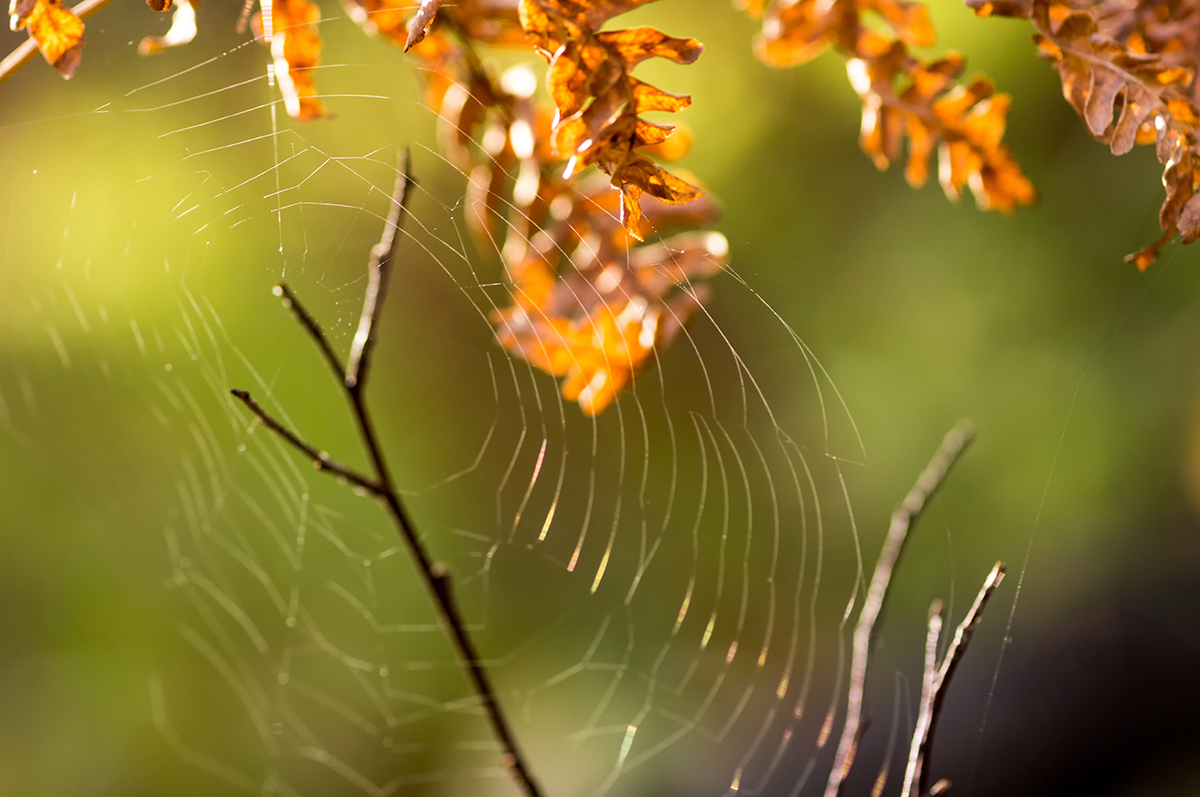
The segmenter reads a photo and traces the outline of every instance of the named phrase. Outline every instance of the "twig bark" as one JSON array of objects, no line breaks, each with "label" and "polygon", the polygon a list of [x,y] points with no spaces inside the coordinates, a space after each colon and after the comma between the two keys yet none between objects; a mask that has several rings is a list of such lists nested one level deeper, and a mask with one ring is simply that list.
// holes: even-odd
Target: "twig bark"
[{"label": "twig bark", "polygon": [[973,426],[964,420],[946,435],[940,447],[900,506],[893,512],[888,532],[854,630],[850,682],[847,699],[847,714],[825,791],[825,797],[837,797],[853,762],[864,720],[864,693],[876,623],[884,608],[891,577],[905,543],[909,529],[974,435]]},{"label": "twig bark", "polygon": [[380,243],[373,248],[368,268],[369,278],[360,319],[345,368],[319,325],[285,284],[277,285],[275,292],[310,336],[341,384],[375,475],[367,477],[337,463],[266,413],[244,390],[231,391],[268,428],[311,459],[317,467],[340,476],[375,495],[383,503],[407,549],[439,613],[460,662],[483,709],[502,752],[502,762],[526,797],[539,797],[543,794],[518,746],[456,601],[448,566],[433,561],[397,491],[372,422],[364,392],[374,350],[379,320],[402,237],[401,232],[414,184],[409,157],[405,151],[399,173],[391,209]]},{"label": "twig bark", "polygon": [[[0,84],[32,59],[38,53],[38,44],[30,37],[18,46],[0,61]],[[73,13],[82,20],[110,4],[113,0],[85,0],[71,9]]]},{"label": "twig bark", "polygon": [[[989,599],[1004,578],[1005,568],[1001,562],[997,562],[987,577],[973,604],[958,629],[939,666],[936,662],[936,648],[941,626],[941,602],[936,600],[931,608],[922,693],[916,727],[912,739],[901,797],[919,797],[933,792],[927,788],[928,772],[925,766],[945,694],[945,688],[962,658]],[[950,784],[946,783],[937,793],[943,793]]]},{"label": "twig bark", "polygon": [[381,489],[376,481],[330,459],[326,453],[317,449],[294,433],[266,412],[251,396],[246,390],[230,390],[233,396],[244,403],[251,412],[259,419],[262,424],[309,457],[317,469],[325,470],[377,495],[381,494]]}]

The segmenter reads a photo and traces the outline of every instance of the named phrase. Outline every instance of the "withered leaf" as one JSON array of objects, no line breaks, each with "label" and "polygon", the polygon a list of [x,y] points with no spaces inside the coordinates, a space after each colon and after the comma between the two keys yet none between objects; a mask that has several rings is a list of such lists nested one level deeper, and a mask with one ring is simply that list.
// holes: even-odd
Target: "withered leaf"
[{"label": "withered leaf", "polygon": [[593,164],[610,176],[612,185],[621,192],[621,218],[628,233],[636,238],[641,236],[640,198],[644,192],[672,203],[690,202],[700,195],[699,189],[665,171],[636,150],[665,145],[674,127],[641,119],[640,114],[647,111],[678,111],[690,104],[689,97],[668,94],[631,76],[632,69],[649,58],[663,58],[682,64],[692,64],[704,49],[697,40],[672,37],[656,29],[645,27],[599,32],[598,27],[613,17],[648,0],[599,2],[579,0],[521,0],[520,17],[523,27],[550,64],[546,77],[548,92],[559,109],[550,141],[555,152],[567,161],[565,174],[568,178]]},{"label": "withered leaf", "polygon": [[1200,211],[1195,198],[1200,181],[1200,157],[1198,153],[1200,113],[1194,102],[1197,34],[1193,11],[1188,11],[1191,33],[1172,20],[1173,8],[1165,4],[1125,12],[1117,10],[1099,17],[1093,9],[1040,0],[1031,0],[1028,15],[1038,31],[1035,39],[1040,55],[1053,63],[1061,79],[1064,97],[1076,110],[1091,134],[1119,155],[1129,151],[1136,142],[1155,143],[1156,155],[1165,166],[1162,181],[1167,195],[1158,213],[1164,236],[1126,258],[1143,270],[1152,264],[1164,245],[1178,232],[1186,244],[1200,237]]},{"label": "withered leaf", "polygon": [[[765,7],[762,32],[755,42],[759,57],[775,67],[804,63],[833,45],[847,58],[847,73],[863,104],[860,144],[881,170],[899,158],[905,136],[909,143],[905,177],[912,186],[921,186],[928,178],[930,157],[938,151],[939,180],[947,196],[955,200],[969,186],[979,207],[1008,213],[1035,200],[1037,192],[1002,142],[1009,102],[1007,95],[995,94],[989,81],[977,80],[965,87],[957,83],[965,61],[955,54],[929,61],[912,56],[909,46],[930,47],[937,39],[926,6],[904,0],[775,0]],[[867,14],[883,24],[871,26],[863,22]]]},{"label": "withered leaf", "polygon": [[[702,49],[697,41],[672,37],[650,28],[600,31],[606,21],[651,0],[460,0],[454,3],[419,3],[414,0],[352,0],[352,17],[403,47],[414,33],[412,52],[427,79],[425,101],[437,114],[439,140],[447,158],[469,176],[465,206],[469,227],[487,249],[499,249],[513,293],[513,304],[492,314],[499,343],[511,353],[562,379],[561,394],[591,416],[609,406],[656,349],[669,343],[708,294],[702,282],[726,266],[729,246],[720,234],[694,231],[641,247],[639,238],[712,223],[717,206],[689,182],[659,167],[646,154],[673,159],[685,154],[691,135],[641,117],[645,112],[682,110],[692,99],[666,92],[633,77],[629,72],[647,58],[662,57],[682,64],[694,61]],[[467,50],[475,43],[526,44],[532,42],[549,64],[546,81],[552,107],[536,99],[537,78],[527,66],[515,66],[495,80],[487,66]],[[445,26],[429,26],[435,12],[446,20]],[[594,164],[604,175],[581,173]]]},{"label": "withered leaf", "polygon": [[84,43],[84,24],[74,12],[61,6],[58,0],[10,0],[10,26],[13,31],[27,29],[31,38],[36,42],[44,58],[65,78],[71,78],[79,65]]}]

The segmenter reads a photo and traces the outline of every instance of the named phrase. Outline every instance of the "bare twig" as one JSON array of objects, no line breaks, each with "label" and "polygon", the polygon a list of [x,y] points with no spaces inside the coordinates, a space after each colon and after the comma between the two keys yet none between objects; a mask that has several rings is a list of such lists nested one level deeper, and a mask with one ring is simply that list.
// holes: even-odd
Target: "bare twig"
[{"label": "bare twig", "polygon": [[263,409],[246,390],[231,390],[232,395],[246,405],[262,424],[309,457],[317,469],[325,470],[377,495],[381,492],[379,485],[372,479],[332,460],[326,453],[315,448],[283,425]]},{"label": "bare twig", "polygon": [[340,382],[345,380],[345,372],[344,368],[319,324],[284,282],[279,282],[273,290],[276,296],[281,297],[286,308],[292,311],[294,317],[309,333],[317,347]]},{"label": "bare twig", "polygon": [[[0,60],[0,84],[33,58],[38,51],[38,44],[30,37],[19,45],[2,60]],[[112,0],[85,0],[71,9],[73,13],[82,20],[100,10],[112,2]]]},{"label": "bare twig", "polygon": [[969,611],[960,625],[939,666],[936,663],[936,647],[941,625],[941,602],[935,601],[930,613],[929,636],[923,679],[923,687],[916,727],[913,734],[901,797],[918,797],[922,795],[944,793],[949,786],[949,782],[941,781],[932,789],[927,789],[928,773],[925,766],[945,694],[945,688],[962,658],[989,599],[1004,578],[1006,568],[998,561],[989,574]]},{"label": "bare twig", "polygon": [[375,474],[371,479],[334,462],[261,409],[245,391],[232,391],[266,426],[313,460],[321,468],[342,476],[380,499],[400,534],[448,632],[455,651],[490,724],[502,752],[502,762],[526,797],[541,797],[542,793],[519,748],[455,600],[451,575],[447,566],[433,561],[395,487],[366,403],[364,392],[389,279],[401,239],[400,234],[414,182],[409,155],[404,152],[391,209],[380,243],[373,248],[368,266],[369,278],[359,324],[345,369],[318,323],[286,285],[280,283],[274,290],[315,343],[323,357],[338,376]]},{"label": "bare twig", "polygon": [[940,447],[900,506],[893,512],[888,532],[854,631],[850,686],[848,690],[846,719],[825,791],[825,797],[837,797],[853,762],[863,724],[864,695],[875,625],[884,608],[891,577],[906,540],[909,529],[974,435],[973,426],[964,420],[946,435]]},{"label": "bare twig", "polygon": [[407,214],[411,191],[415,183],[411,176],[410,157],[406,151],[403,157],[390,211],[380,243],[373,248],[368,269],[368,282],[358,328],[353,340],[345,372],[345,384],[353,391],[360,391],[365,383],[368,373],[371,355],[376,339],[376,328],[397,248],[402,238],[398,233]]}]

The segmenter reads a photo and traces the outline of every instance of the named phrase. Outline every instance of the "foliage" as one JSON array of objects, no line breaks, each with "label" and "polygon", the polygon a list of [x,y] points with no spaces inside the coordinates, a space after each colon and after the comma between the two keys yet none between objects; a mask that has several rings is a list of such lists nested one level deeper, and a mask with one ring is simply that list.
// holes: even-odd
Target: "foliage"
[{"label": "foliage", "polygon": [[[705,280],[726,266],[729,246],[722,235],[705,230],[717,217],[717,205],[688,177],[658,165],[685,155],[691,137],[645,114],[683,111],[692,98],[667,92],[632,76],[640,62],[659,57],[684,66],[697,60],[704,47],[694,39],[673,37],[653,28],[605,29],[619,15],[655,0],[467,0],[443,6],[441,0],[348,0],[349,11],[369,33],[386,37],[415,56],[427,77],[426,103],[438,114],[445,153],[467,176],[467,221],[483,247],[499,251],[512,287],[512,304],[492,312],[498,340],[508,350],[563,379],[562,393],[591,415],[607,407],[653,354],[672,340],[709,295]],[[907,0],[734,0],[764,22],[754,47],[762,60],[773,66],[801,65],[831,47],[844,56],[850,80],[862,103],[861,146],[881,170],[899,158],[906,138],[905,177],[915,187],[926,182],[935,150],[942,190],[955,201],[968,186],[979,207],[1008,213],[1034,202],[1037,193],[1002,139],[1011,100],[983,76],[961,82],[966,60],[955,52],[928,59],[913,53],[936,42],[927,7]],[[1035,0],[966,0],[979,15],[1031,19],[1039,54],[1056,65],[1067,97],[1094,136],[1122,155],[1136,143],[1155,143],[1167,196],[1159,213],[1163,237],[1128,258],[1145,270],[1177,231],[1186,244],[1200,237],[1200,122],[1195,83],[1200,22],[1194,0],[1139,0],[1121,3]],[[318,7],[310,0],[271,0],[254,17],[253,30],[271,49],[273,74],[290,116],[303,122],[328,116],[312,76],[321,48]],[[55,0],[11,0],[12,25],[27,28],[47,59],[67,78],[75,71],[83,45],[83,23]],[[548,63],[544,96],[527,64],[494,75],[476,51],[480,47],[531,48]],[[197,32],[194,0],[177,0],[170,32],[140,43],[146,54],[190,42]],[[170,8],[170,0],[147,0],[156,11]]]},{"label": "foliage", "polygon": [[[846,57],[850,81],[863,102],[861,144],[881,170],[899,157],[902,136],[909,137],[906,179],[915,187],[925,184],[928,174],[928,161],[936,145],[939,149],[939,180],[949,198],[957,200],[965,184],[970,186],[979,207],[1011,213],[1017,205],[1032,204],[1036,195],[1032,185],[1001,141],[1010,100],[1006,94],[995,94],[991,82],[980,77],[965,85],[957,83],[966,63],[957,53],[928,62],[912,56],[909,46],[932,47],[936,37],[925,6],[900,0],[775,0],[765,11],[762,32],[755,45],[759,57],[774,67],[805,63],[832,45]],[[878,31],[864,23],[866,13],[877,17],[891,34]],[[747,1],[749,11],[761,10],[753,0]]]},{"label": "foliage", "polygon": [[1156,241],[1126,258],[1143,270],[1153,263],[1162,247],[1178,231],[1185,244],[1200,238],[1200,204],[1194,198],[1200,182],[1200,162],[1198,156],[1200,113],[1196,106],[1197,45],[1200,41],[1200,10],[1194,2],[1080,3],[1064,4],[1038,0],[1003,0],[999,4],[969,0],[980,16],[998,15],[1031,19],[1037,31],[1035,39],[1040,55],[1054,64],[1062,80],[1064,96],[1081,116],[1091,133],[1118,155],[1128,152],[1135,143],[1155,143],[1157,157],[1164,166],[1163,183],[1167,195],[1158,215],[1163,235]]}]

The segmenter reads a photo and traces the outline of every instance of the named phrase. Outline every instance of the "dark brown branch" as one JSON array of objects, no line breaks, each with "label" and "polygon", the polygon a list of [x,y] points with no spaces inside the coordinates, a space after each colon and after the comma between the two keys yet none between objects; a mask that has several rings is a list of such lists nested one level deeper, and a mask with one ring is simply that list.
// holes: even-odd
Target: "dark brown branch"
[{"label": "dark brown branch", "polygon": [[825,797],[837,797],[852,765],[864,719],[864,695],[875,625],[884,608],[891,577],[905,543],[909,529],[974,435],[972,424],[963,421],[945,436],[941,446],[901,504],[893,513],[888,532],[854,631],[850,686],[848,690],[846,718],[825,792]]},{"label": "dark brown branch", "polygon": [[[0,84],[32,59],[38,52],[37,42],[30,38],[20,44],[2,60],[0,60]],[[112,0],[85,0],[74,7],[70,10],[82,20],[100,10],[112,2]]]},{"label": "dark brown branch", "polygon": [[945,695],[945,688],[962,658],[990,597],[1001,583],[1005,574],[1005,566],[998,561],[987,577],[971,608],[958,628],[939,666],[935,664],[937,639],[941,624],[941,601],[935,601],[930,614],[929,634],[933,647],[933,656],[927,651],[921,701],[915,730],[913,734],[901,797],[919,797],[926,794],[941,794],[950,786],[944,781],[927,790],[928,772],[925,766]]},{"label": "dark brown branch", "polygon": [[405,544],[447,631],[457,656],[477,696],[502,751],[502,762],[526,797],[542,797],[541,790],[519,748],[454,597],[451,573],[446,565],[433,561],[396,489],[369,412],[364,391],[376,339],[376,331],[401,238],[400,233],[414,184],[407,151],[399,172],[392,206],[380,243],[373,248],[369,265],[369,280],[358,327],[343,374],[338,357],[317,322],[285,285],[277,285],[276,292],[314,341],[327,363],[337,372],[376,478],[362,477],[341,466],[335,471],[330,460],[266,413],[242,390],[232,391],[268,427],[322,466],[369,490],[381,500]]},{"label": "dark brown branch", "polygon": [[345,383],[352,392],[360,391],[368,376],[371,356],[376,340],[378,319],[382,309],[382,302],[387,290],[390,274],[402,237],[399,233],[407,213],[411,192],[415,184],[411,174],[410,155],[405,150],[400,167],[391,208],[380,243],[373,248],[368,268],[368,282],[358,328],[354,337],[345,373]]},{"label": "dark brown branch", "polygon": [[377,495],[381,494],[381,489],[375,481],[333,460],[324,452],[320,451],[284,426],[263,409],[250,395],[246,390],[231,390],[232,395],[246,405],[262,424],[309,457],[317,469],[327,471]]},{"label": "dark brown branch", "polygon": [[314,342],[339,381],[345,381],[345,369],[319,324],[285,283],[281,282],[274,287],[274,294],[282,298],[284,306],[291,311],[298,322],[308,331]]}]

